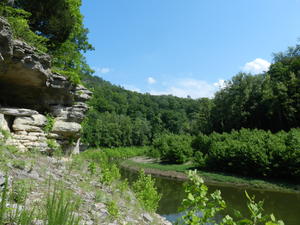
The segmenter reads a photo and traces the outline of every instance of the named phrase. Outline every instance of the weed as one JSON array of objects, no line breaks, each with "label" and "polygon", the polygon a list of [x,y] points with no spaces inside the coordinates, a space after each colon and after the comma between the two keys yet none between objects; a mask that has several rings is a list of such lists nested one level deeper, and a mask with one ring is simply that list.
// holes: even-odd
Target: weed
[{"label": "weed", "polygon": [[100,190],[96,190],[95,195],[95,199],[94,197],[95,202],[102,202],[106,200],[106,197],[104,192]]},{"label": "weed", "polygon": [[112,200],[112,201],[107,202],[107,209],[109,214],[112,219],[115,219],[119,217],[119,210],[117,205],[115,201]]},{"label": "weed", "polygon": [[25,180],[20,180],[13,182],[12,189],[12,190],[10,194],[10,199],[18,204],[24,204],[27,198],[28,193],[30,189],[29,183]]},{"label": "weed", "polygon": [[12,162],[12,166],[15,168],[22,170],[24,170],[26,167],[26,162],[22,160],[14,159]]},{"label": "weed", "polygon": [[139,174],[139,176],[138,180],[133,183],[133,189],[136,194],[137,198],[146,210],[151,212],[155,212],[158,207],[158,204],[161,198],[161,194],[159,194],[156,187],[155,186],[155,181],[156,180],[152,179],[151,175],[145,175],[145,173],[142,169]]},{"label": "weed", "polygon": [[96,171],[96,166],[95,162],[90,162],[88,166],[88,171],[89,171],[91,175],[94,175]]},{"label": "weed", "polygon": [[118,168],[114,163],[113,165],[109,167],[109,166],[103,169],[102,172],[101,182],[105,184],[110,184],[114,181],[120,179],[121,176]]},{"label": "weed", "polygon": [[72,202],[70,196],[69,197],[63,189],[59,190],[55,187],[52,193],[48,195],[47,199],[46,208],[46,213],[45,224],[48,225],[79,225],[80,219],[80,218],[75,215],[75,209],[78,207],[75,202]]},{"label": "weed", "polygon": [[51,115],[50,114],[46,114],[46,120],[47,118],[46,124],[43,129],[45,133],[50,133],[52,130],[55,122],[55,118]]}]

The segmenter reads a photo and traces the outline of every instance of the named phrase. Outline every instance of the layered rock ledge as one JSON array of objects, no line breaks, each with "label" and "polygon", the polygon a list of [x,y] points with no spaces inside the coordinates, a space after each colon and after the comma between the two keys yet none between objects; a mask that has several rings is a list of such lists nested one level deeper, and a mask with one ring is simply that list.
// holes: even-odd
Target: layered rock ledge
[{"label": "layered rock ledge", "polygon": [[12,32],[10,26],[6,20],[0,17],[0,129],[11,133],[8,144],[16,145],[19,149],[24,150],[32,148],[38,148],[44,151],[50,151],[57,147],[61,147],[64,151],[78,152],[80,137],[81,123],[88,108],[86,102],[90,97],[92,93],[81,85],[77,85],[71,82],[65,77],[51,71],[51,59],[49,55],[41,53],[34,48],[22,41],[13,39]]}]

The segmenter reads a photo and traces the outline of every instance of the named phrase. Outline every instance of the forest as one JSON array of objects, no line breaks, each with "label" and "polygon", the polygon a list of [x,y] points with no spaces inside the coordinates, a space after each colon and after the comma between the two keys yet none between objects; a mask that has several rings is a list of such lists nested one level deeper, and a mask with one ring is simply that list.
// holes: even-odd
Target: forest
[{"label": "forest", "polygon": [[[143,94],[126,90],[124,88],[113,85],[99,77],[85,75],[82,81],[95,92],[91,104],[92,108],[86,121],[84,132],[85,140],[93,146],[101,146],[112,147],[136,145],[146,145],[152,142],[154,138],[164,133],[196,135],[200,133],[207,134],[214,132],[229,132],[243,128],[269,130],[274,133],[282,130],[286,131],[300,126],[300,72],[300,46],[290,47],[287,51],[274,54],[273,63],[268,72],[257,75],[242,73],[237,74],[230,80],[226,82],[226,87],[218,91],[213,99],[203,98],[198,99],[180,98],[173,96],[153,96],[149,94]],[[106,134],[114,134],[112,136]]]},{"label": "forest", "polygon": [[98,77],[87,75],[83,77],[83,82],[94,91],[94,95],[91,103],[91,109],[85,121],[83,133],[84,140],[92,146],[112,147],[129,146],[142,146],[149,145],[153,146],[150,155],[172,163],[183,163],[192,159],[200,167],[212,170],[233,172],[242,175],[263,177],[300,178],[300,133],[297,129],[300,125],[300,44],[290,48],[286,51],[274,54],[274,59],[269,71],[258,75],[239,73],[226,83],[226,87],[218,91],[212,99],[205,98],[195,99],[170,96],[155,96],[129,91],[109,83]]}]

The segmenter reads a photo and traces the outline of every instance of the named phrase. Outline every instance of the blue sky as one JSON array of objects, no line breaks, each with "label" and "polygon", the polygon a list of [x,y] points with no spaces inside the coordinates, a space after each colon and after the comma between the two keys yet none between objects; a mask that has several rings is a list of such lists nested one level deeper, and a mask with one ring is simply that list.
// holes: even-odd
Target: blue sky
[{"label": "blue sky", "polygon": [[132,90],[154,94],[171,94],[182,97],[189,95],[194,98],[205,97],[212,97],[214,93],[219,87],[223,80],[227,80],[241,71],[257,73],[267,69],[272,60],[272,53],[285,50],[289,46],[295,45],[300,35],[300,0],[145,0],[83,0],[82,12],[85,17],[85,25],[90,31],[89,38],[96,50],[86,54],[87,61],[96,72],[95,74],[110,82]]}]

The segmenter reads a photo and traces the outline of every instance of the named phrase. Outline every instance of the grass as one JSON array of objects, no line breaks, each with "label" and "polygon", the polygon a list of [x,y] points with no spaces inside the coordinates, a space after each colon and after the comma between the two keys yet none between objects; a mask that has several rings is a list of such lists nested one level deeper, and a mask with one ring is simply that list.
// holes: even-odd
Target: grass
[{"label": "grass", "polygon": [[[288,183],[284,181],[269,180],[265,180],[253,178],[245,177],[238,176],[226,173],[212,172],[198,170],[199,175],[204,179],[207,184],[217,184],[223,186],[233,186],[231,185],[247,187],[255,189],[261,189],[277,191],[286,192],[291,192],[300,191],[300,186],[298,185]],[[194,170],[195,168],[193,164],[171,164],[155,163],[150,163],[136,162],[129,159],[123,162],[122,161],[122,166],[129,168],[136,168],[143,169],[147,172],[154,173],[158,175],[167,176],[172,176],[171,172],[177,172],[182,174],[179,178],[186,179],[185,173],[189,170]]]}]

